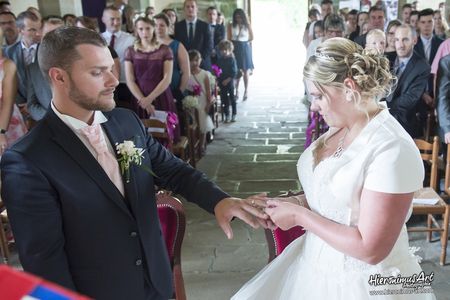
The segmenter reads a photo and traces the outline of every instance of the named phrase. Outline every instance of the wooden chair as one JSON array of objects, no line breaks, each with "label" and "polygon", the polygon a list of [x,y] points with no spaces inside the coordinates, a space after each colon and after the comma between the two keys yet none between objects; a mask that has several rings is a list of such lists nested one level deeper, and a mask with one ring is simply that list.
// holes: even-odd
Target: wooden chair
[{"label": "wooden chair", "polygon": [[184,113],[184,117],[185,127],[189,144],[189,150],[191,162],[192,167],[196,167],[197,162],[202,156],[202,148],[201,135],[199,123],[199,114],[197,108],[185,108]]},{"label": "wooden chair", "polygon": [[[293,241],[305,233],[302,227],[298,226],[285,231],[279,228],[275,229],[276,230],[265,229],[265,235],[268,246],[269,253],[269,257],[268,262],[270,262],[283,252],[283,250]],[[303,192],[293,193],[290,191],[286,194],[279,197],[288,197],[303,194]]]},{"label": "wooden chair", "polygon": [[4,225],[8,225],[9,223],[8,217],[6,212],[6,208],[3,202],[0,197],[0,249],[4,264],[8,264],[10,256],[10,252],[9,245],[8,237],[6,235],[6,229]]},{"label": "wooden chair", "polygon": [[172,269],[174,286],[174,298],[178,300],[186,300],[186,295],[182,273],[181,264],[181,248],[184,237],[186,225],[186,221],[184,209],[181,201],[171,195],[165,191],[160,191],[156,196],[157,208],[162,230],[165,240]]},{"label": "wooden chair", "polygon": [[141,119],[142,123],[147,130],[149,134],[161,141],[167,148],[167,149],[173,153],[185,162],[190,163],[189,146],[188,138],[185,136],[180,136],[180,140],[174,144],[168,133],[166,123],[161,121],[157,119]]},{"label": "wooden chair", "polygon": [[[439,140],[436,135],[433,139],[433,143],[429,143],[423,140],[417,139],[414,140],[420,152],[426,168],[429,172],[426,173],[426,183],[429,182],[429,186],[417,191],[414,196],[415,199],[425,198],[426,199],[436,199],[438,203],[431,205],[413,203],[413,215],[427,215],[427,227],[409,227],[407,232],[427,232],[427,239],[430,243],[432,240],[432,232],[436,231],[440,232],[441,246],[440,264],[445,266],[446,256],[446,251],[448,240],[449,212],[449,207],[441,197],[436,193],[437,183]],[[447,161],[446,172],[446,192],[449,193],[450,171],[449,161]],[[433,215],[442,215],[442,221],[440,225]],[[447,159],[450,159],[450,150],[447,153]]]},{"label": "wooden chair", "polygon": [[428,186],[432,188],[436,191],[437,187],[438,167],[439,145],[439,137],[435,136],[432,143],[421,139],[413,139],[420,152],[421,157],[424,162],[424,166],[426,171],[425,182],[424,186]]}]

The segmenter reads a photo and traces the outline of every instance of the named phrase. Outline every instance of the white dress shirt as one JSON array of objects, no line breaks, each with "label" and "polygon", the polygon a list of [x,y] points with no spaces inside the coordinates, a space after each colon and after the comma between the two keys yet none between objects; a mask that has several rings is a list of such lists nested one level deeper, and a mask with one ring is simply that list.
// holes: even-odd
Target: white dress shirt
[{"label": "white dress shirt", "polygon": [[[114,33],[115,37],[114,45],[114,49],[117,53],[120,60],[121,67],[120,74],[119,82],[122,83],[126,83],[125,71],[124,62],[124,58],[125,52],[128,47],[133,45],[135,38],[130,34],[126,32],[122,31],[117,31],[119,32]],[[112,34],[111,32],[106,31],[101,34],[109,46],[111,40]]]},{"label": "white dress shirt", "polygon": [[[86,136],[83,135],[80,131],[80,129],[90,125],[71,116],[59,112],[52,101],[51,104],[51,108],[54,112],[74,133],[82,142],[91,153],[96,160],[97,158],[97,153],[88,140]],[[94,111],[94,119],[92,124],[100,124],[105,122],[108,120],[104,114],[100,111]],[[116,156],[114,149],[108,137],[105,133],[103,127],[101,131],[104,137],[108,147],[109,152],[114,156]]]}]

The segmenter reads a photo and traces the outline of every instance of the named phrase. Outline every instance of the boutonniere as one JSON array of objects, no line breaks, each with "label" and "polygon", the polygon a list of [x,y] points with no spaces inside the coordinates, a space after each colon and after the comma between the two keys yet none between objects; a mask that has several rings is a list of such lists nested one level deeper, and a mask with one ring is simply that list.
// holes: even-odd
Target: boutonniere
[{"label": "boutonniere", "polygon": [[122,175],[125,177],[126,183],[130,183],[130,164],[134,164],[137,166],[142,168],[154,176],[156,176],[152,170],[148,167],[142,164],[142,159],[144,158],[143,154],[145,151],[145,149],[136,147],[133,141],[126,140],[122,143],[116,143],[116,150],[119,157],[118,161]]}]

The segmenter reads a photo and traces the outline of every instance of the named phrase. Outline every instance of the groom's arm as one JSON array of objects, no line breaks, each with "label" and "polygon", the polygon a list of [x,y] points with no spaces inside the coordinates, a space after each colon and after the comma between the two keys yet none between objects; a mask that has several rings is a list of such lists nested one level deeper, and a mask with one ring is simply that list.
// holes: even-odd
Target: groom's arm
[{"label": "groom's arm", "polygon": [[1,160],[2,198],[5,202],[19,254],[20,261],[25,271],[29,272],[66,287],[75,290],[64,249],[65,241],[63,230],[61,213],[58,201],[58,195],[52,188],[47,179],[34,164],[20,153],[10,150],[2,156]]}]

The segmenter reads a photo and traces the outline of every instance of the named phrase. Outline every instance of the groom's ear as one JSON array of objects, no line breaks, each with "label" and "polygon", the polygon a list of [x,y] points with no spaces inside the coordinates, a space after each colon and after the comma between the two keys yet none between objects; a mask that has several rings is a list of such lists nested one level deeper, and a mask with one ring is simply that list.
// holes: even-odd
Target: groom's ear
[{"label": "groom's ear", "polygon": [[60,86],[65,84],[67,75],[68,75],[66,71],[61,68],[53,67],[49,69],[48,74],[51,82],[53,86]]}]

